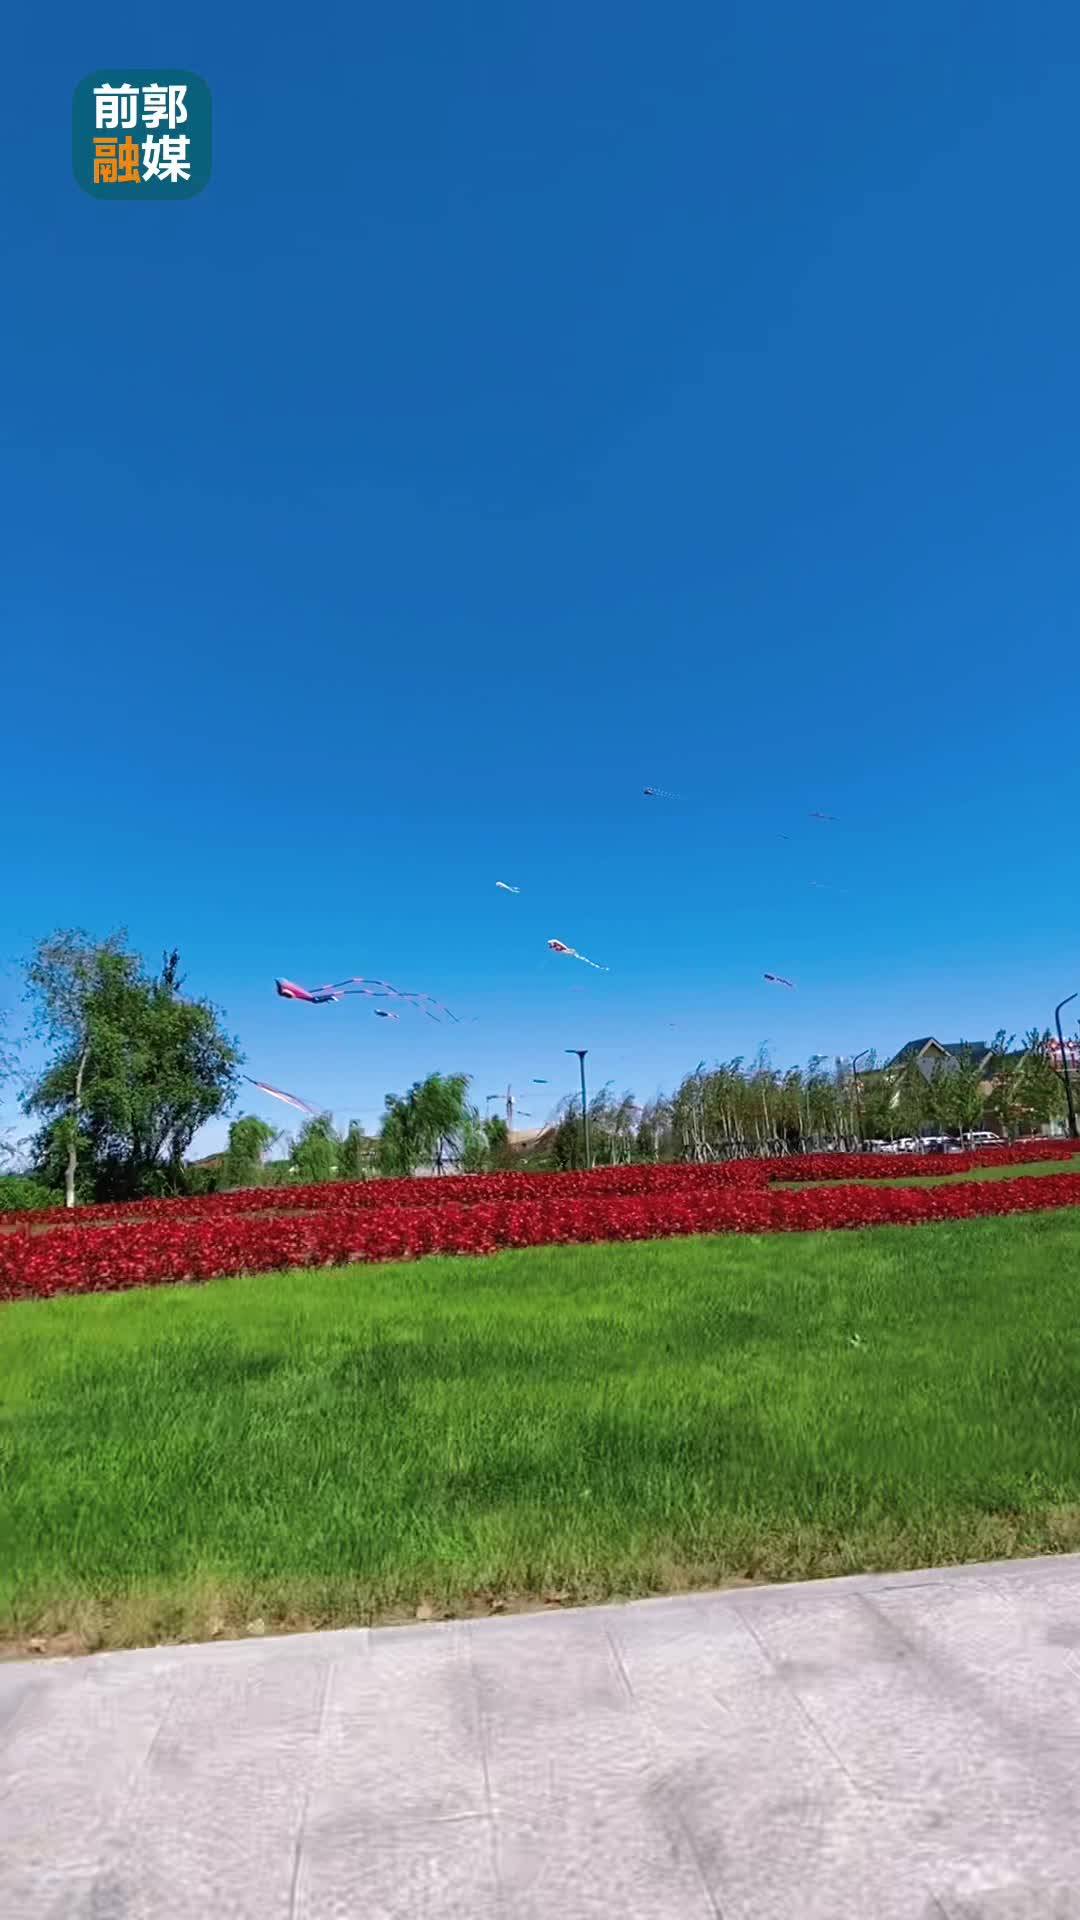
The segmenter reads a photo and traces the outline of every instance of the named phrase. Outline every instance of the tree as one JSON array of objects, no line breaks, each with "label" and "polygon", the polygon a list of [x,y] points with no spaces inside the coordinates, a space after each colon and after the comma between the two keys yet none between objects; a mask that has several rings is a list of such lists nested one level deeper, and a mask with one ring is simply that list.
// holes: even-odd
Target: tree
[{"label": "tree", "polygon": [[34,1149],[37,1168],[52,1180],[63,1179],[66,1205],[74,1205],[78,1188],[98,1199],[123,1199],[146,1193],[185,1190],[184,1157],[199,1126],[227,1109],[233,1098],[240,1056],[210,1003],[181,997],[178,953],[166,954],[160,973],[152,976],[119,932],[100,942],[79,931],[61,930],[39,943],[25,969],[34,1028],[51,1048],[51,1059],[24,1099],[25,1110],[42,1118]]},{"label": "tree", "polygon": [[38,1157],[42,1170],[52,1174],[62,1161],[65,1203],[68,1208],[75,1206],[78,1153],[82,1123],[82,1090],[90,1049],[91,1007],[109,986],[116,985],[123,974],[125,935],[119,931],[96,943],[82,930],[60,930],[40,941],[26,966],[26,996],[31,1006],[32,1032],[56,1050],[57,1057],[24,1102],[27,1113],[40,1112],[48,1116],[46,1132],[38,1141]]},{"label": "tree", "polygon": [[1067,1110],[1063,1077],[1054,1065],[1050,1046],[1051,1030],[1032,1029],[1025,1037],[1025,1049],[1020,1069],[1018,1091],[1021,1123],[1027,1131],[1034,1131],[1062,1118]]},{"label": "tree", "polygon": [[896,1085],[896,1099],[895,1110],[901,1133],[916,1138],[923,1132],[931,1116],[932,1102],[929,1083],[916,1056],[912,1055],[905,1061]]},{"label": "tree", "polygon": [[49,1208],[55,1204],[55,1194],[42,1183],[18,1174],[0,1173],[0,1213],[12,1210]]},{"label": "tree", "polygon": [[986,1101],[984,1090],[986,1076],[981,1065],[968,1054],[960,1054],[955,1065],[947,1064],[934,1075],[931,1086],[936,1117],[948,1132],[963,1136],[978,1127],[983,1117]]},{"label": "tree", "polygon": [[386,1098],[377,1151],[379,1170],[385,1174],[403,1177],[412,1176],[423,1165],[433,1166],[438,1174],[459,1163],[474,1125],[467,1099],[469,1077],[463,1074],[443,1075],[436,1073],[413,1085],[405,1095],[389,1094]]},{"label": "tree", "polygon": [[[15,1078],[17,1059],[17,1044],[9,1038],[9,1009],[0,1006],[0,1091]],[[6,1128],[0,1135],[0,1162],[11,1164],[23,1143],[10,1137],[10,1129]]]},{"label": "tree", "polygon": [[337,1176],[340,1142],[330,1114],[326,1113],[304,1121],[297,1136],[291,1158],[298,1177],[303,1184],[316,1184],[331,1181]]},{"label": "tree", "polygon": [[367,1136],[361,1123],[355,1119],[350,1122],[346,1135],[340,1143],[338,1161],[339,1178],[351,1180],[368,1179],[375,1169],[375,1157],[376,1143]]},{"label": "tree", "polygon": [[228,1144],[221,1166],[221,1183],[227,1189],[241,1188],[259,1185],[264,1175],[263,1158],[280,1136],[279,1132],[266,1121],[255,1116],[245,1115],[232,1122],[229,1129]]}]

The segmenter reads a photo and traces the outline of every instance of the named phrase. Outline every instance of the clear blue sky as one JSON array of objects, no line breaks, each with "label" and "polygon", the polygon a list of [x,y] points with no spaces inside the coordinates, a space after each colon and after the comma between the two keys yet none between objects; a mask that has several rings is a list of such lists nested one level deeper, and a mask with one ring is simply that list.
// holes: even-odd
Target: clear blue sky
[{"label": "clear blue sky", "polygon": [[[699,1060],[770,1046],[777,1060],[1040,1024],[1080,979],[1075,828],[1080,257],[1076,237],[1080,23],[1073,8],[633,5],[505,7],[184,8],[151,26],[145,7],[74,8],[22,20],[0,137],[6,146],[3,460],[4,794],[0,951],[8,961],[54,924],[125,925],[147,954],[179,944],[191,988],[220,1002],[256,1073],[343,1114],[377,1115],[385,1092],[432,1068],[470,1070],[478,1094],[545,1075],[553,1095],[572,1083],[563,1046],[590,1045],[592,1078],[650,1094]],[[79,192],[69,170],[72,87],[111,60],[193,68],[212,88],[216,141],[210,188],[179,206],[104,205]],[[459,1027],[276,1001],[274,974],[317,982],[358,971],[434,991],[466,1018]],[[607,976],[546,955],[552,935],[611,965]],[[648,802],[646,783],[678,790],[686,802]],[[792,976],[796,995],[766,987],[763,969]]]}]

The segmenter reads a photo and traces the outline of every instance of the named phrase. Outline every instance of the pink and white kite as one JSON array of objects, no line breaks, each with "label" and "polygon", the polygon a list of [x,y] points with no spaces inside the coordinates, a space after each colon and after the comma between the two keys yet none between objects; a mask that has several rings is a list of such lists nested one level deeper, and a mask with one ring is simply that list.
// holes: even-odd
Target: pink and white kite
[{"label": "pink and white kite", "polygon": [[556,939],[548,939],[547,944],[548,949],[557,954],[568,957],[572,957],[597,970],[606,971],[610,969],[592,961],[575,949]]},{"label": "pink and white kite", "polygon": [[784,977],[766,971],[763,976],[766,981],[772,984],[776,984],[790,990],[795,990],[795,984]]}]

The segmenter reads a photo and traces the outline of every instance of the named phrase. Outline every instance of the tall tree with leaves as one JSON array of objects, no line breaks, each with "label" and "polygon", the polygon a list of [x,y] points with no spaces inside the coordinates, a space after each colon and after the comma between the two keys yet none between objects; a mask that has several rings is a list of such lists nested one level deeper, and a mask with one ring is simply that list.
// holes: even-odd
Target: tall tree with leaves
[{"label": "tall tree with leaves", "polygon": [[380,1172],[396,1176],[412,1176],[423,1166],[431,1166],[439,1174],[459,1164],[472,1127],[467,1097],[469,1078],[466,1074],[443,1075],[435,1073],[414,1084],[405,1095],[389,1094],[386,1099],[377,1152]]},{"label": "tall tree with leaves", "polygon": [[35,1029],[51,1049],[51,1058],[24,1100],[25,1109],[43,1120],[35,1145],[37,1166],[54,1177],[62,1170],[66,1204],[73,1205],[79,1185],[97,1199],[132,1198],[144,1193],[185,1190],[184,1157],[199,1126],[227,1109],[233,1097],[240,1056],[210,1003],[181,997],[178,954],[166,954],[160,973],[151,975],[120,933],[96,942],[84,933],[65,929],[40,942],[25,969]]},{"label": "tall tree with leaves", "polygon": [[350,1123],[346,1134],[340,1143],[338,1161],[339,1178],[349,1180],[359,1180],[369,1178],[375,1170],[375,1142],[369,1138],[360,1122],[354,1118]]},{"label": "tall tree with leaves", "polygon": [[304,1121],[296,1138],[291,1158],[292,1164],[300,1181],[305,1184],[318,1184],[331,1181],[337,1177],[340,1143],[331,1114],[325,1113]]},{"label": "tall tree with leaves", "polygon": [[279,1131],[260,1117],[245,1115],[232,1122],[229,1129],[228,1142],[221,1169],[222,1185],[227,1189],[243,1188],[259,1185],[264,1176],[264,1159],[271,1146],[280,1138]]},{"label": "tall tree with leaves", "polygon": [[31,1031],[54,1050],[54,1061],[31,1090],[24,1104],[27,1112],[47,1115],[46,1127],[37,1144],[39,1164],[44,1172],[54,1172],[62,1164],[65,1206],[75,1207],[80,1139],[83,1131],[83,1087],[90,1056],[93,1015],[107,991],[117,988],[130,968],[131,956],[125,956],[125,934],[118,931],[97,942],[80,929],[59,930],[39,942],[25,968],[26,996],[31,1008]]}]

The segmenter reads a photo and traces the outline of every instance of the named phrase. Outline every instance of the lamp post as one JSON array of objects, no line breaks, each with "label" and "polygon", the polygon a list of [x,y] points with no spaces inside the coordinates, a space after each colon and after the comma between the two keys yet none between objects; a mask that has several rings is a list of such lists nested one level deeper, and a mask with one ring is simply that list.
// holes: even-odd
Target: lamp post
[{"label": "lamp post", "polygon": [[1060,1017],[1062,1008],[1077,998],[1075,991],[1055,1007],[1055,1021],[1061,1053],[1062,1072],[1065,1086],[1070,1135],[1074,1140],[1078,1138],[1077,1120],[1073,1096],[1069,1066]]},{"label": "lamp post", "polygon": [[862,1141],[863,1127],[859,1095],[858,1072],[858,1063],[863,1057],[867,1057],[874,1049],[867,1048],[855,1055],[852,1060],[852,1067],[853,1089],[857,1123],[860,1145]]},{"label": "lamp post", "polygon": [[579,1058],[581,1082],[581,1095],[584,1137],[584,1153],[586,1169],[591,1168],[591,1160],[585,1065],[585,1059],[588,1049],[566,1048],[567,1053],[574,1054]]}]

